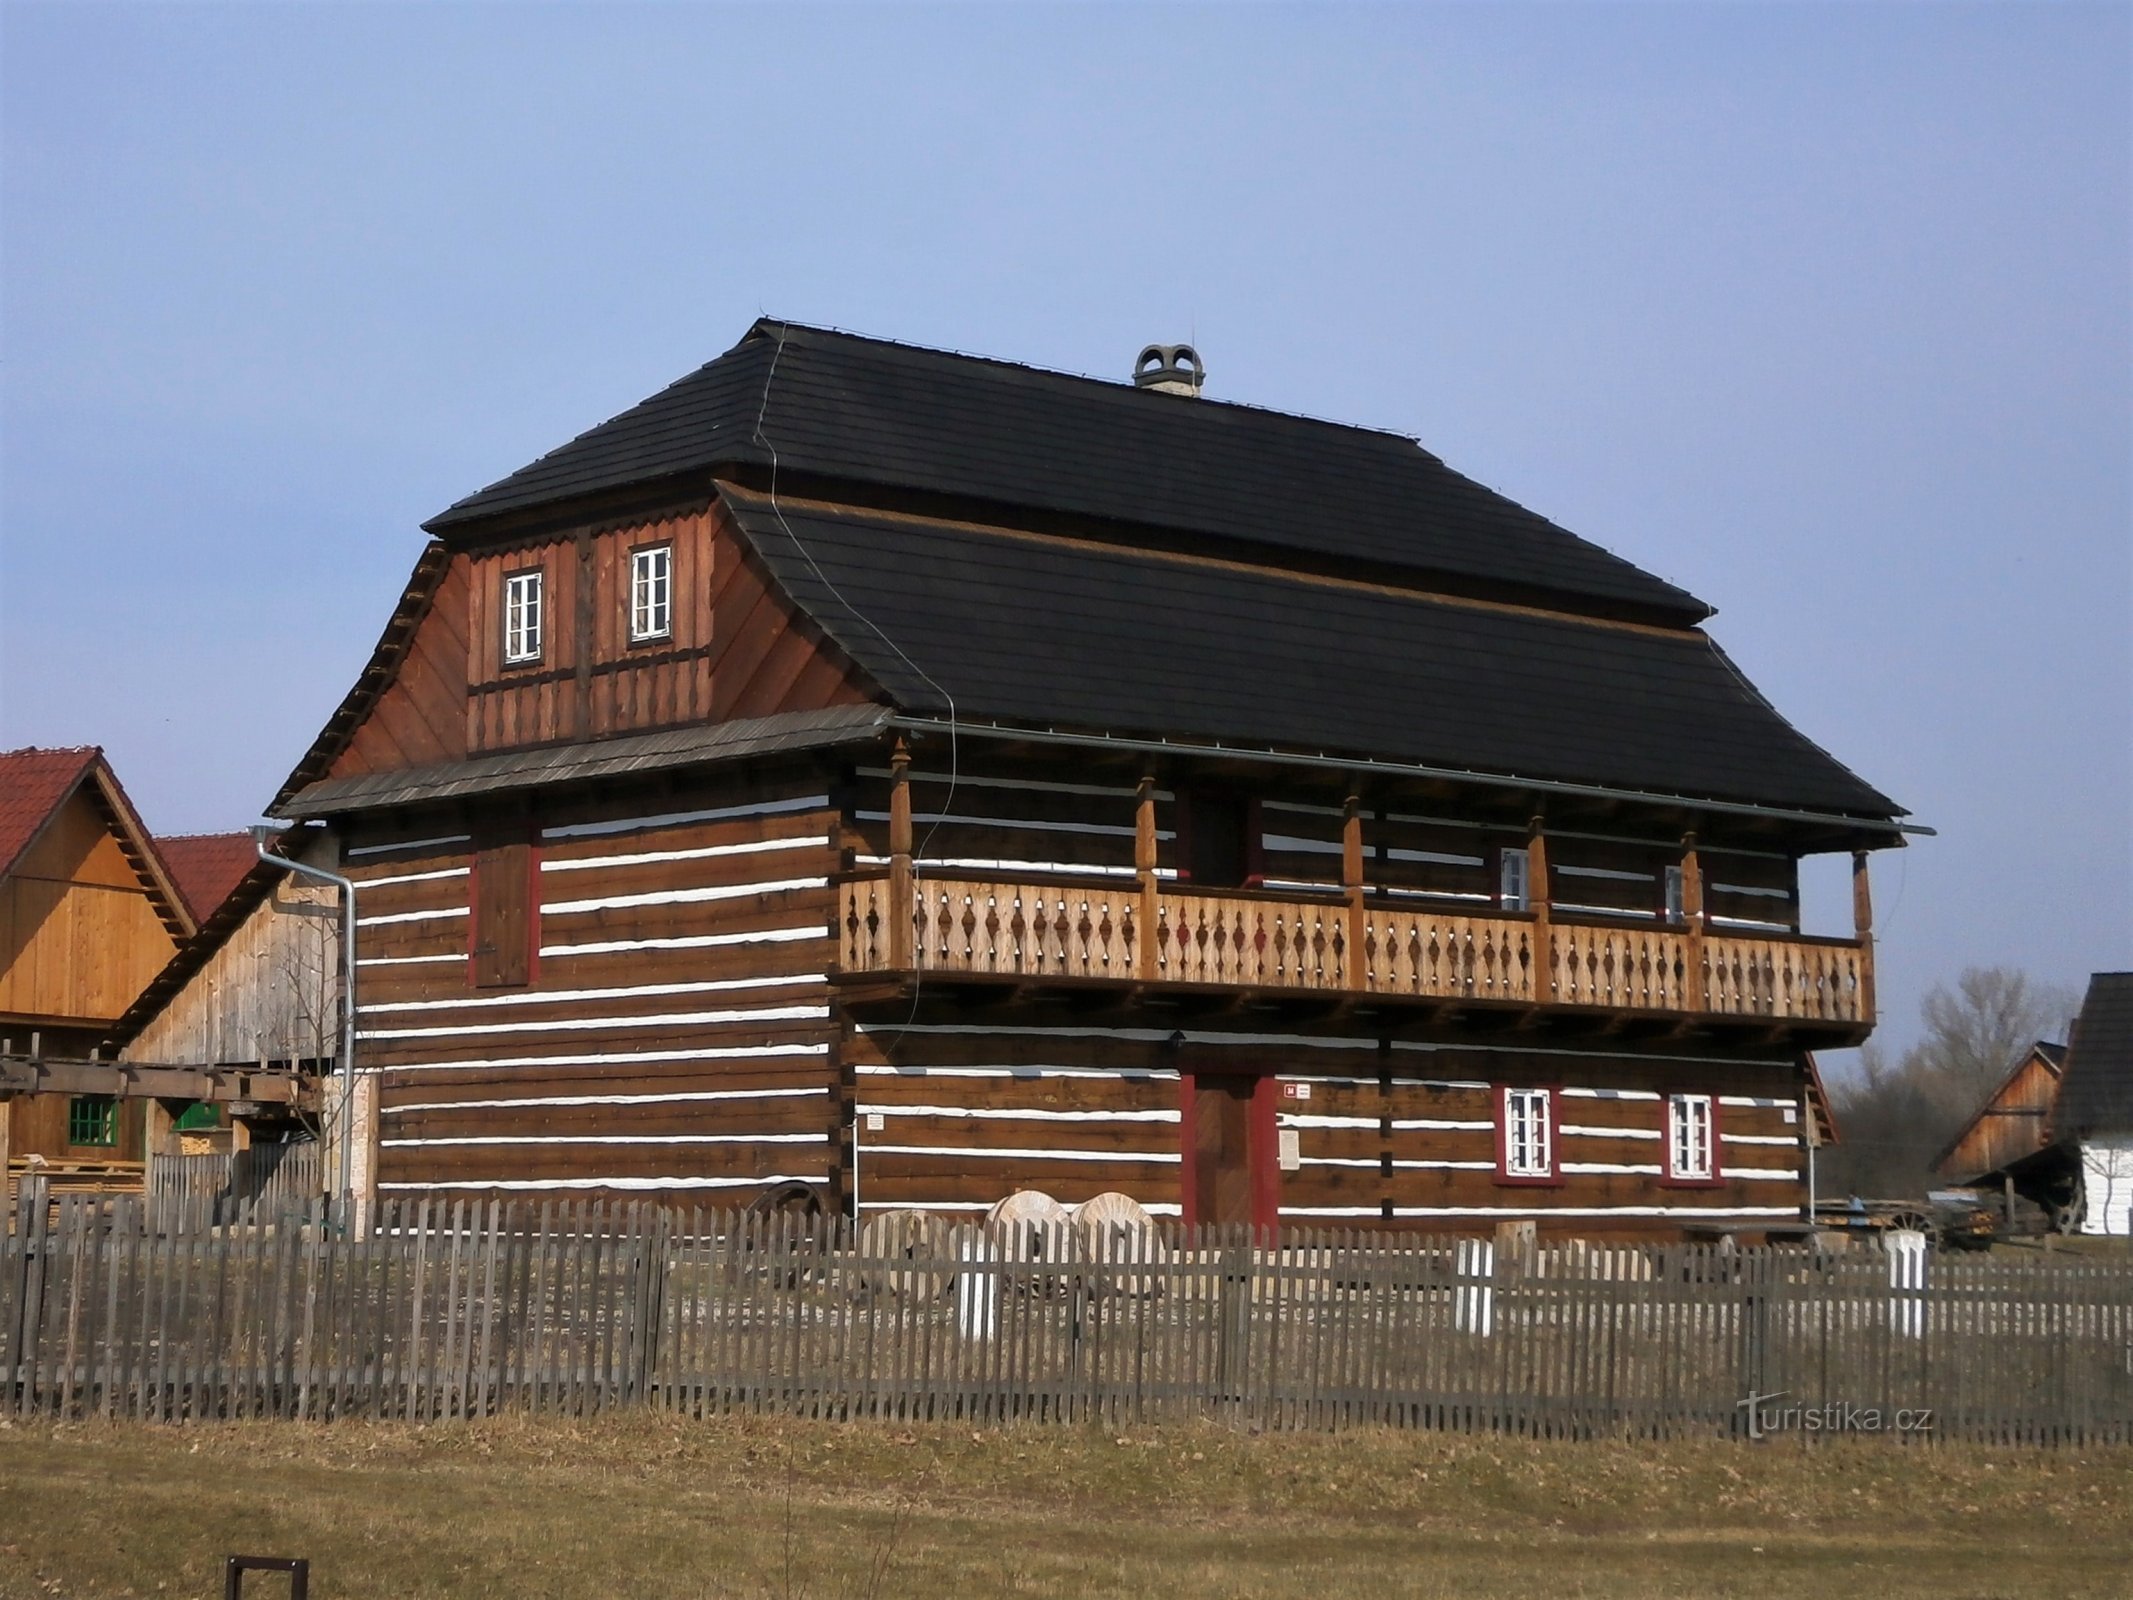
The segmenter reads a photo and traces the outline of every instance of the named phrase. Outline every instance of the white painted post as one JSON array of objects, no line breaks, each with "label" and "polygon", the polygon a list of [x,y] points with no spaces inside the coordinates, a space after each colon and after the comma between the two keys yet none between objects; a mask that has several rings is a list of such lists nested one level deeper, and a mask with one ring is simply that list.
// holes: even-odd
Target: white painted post
[{"label": "white painted post", "polygon": [[1493,1333],[1493,1313],[1495,1249],[1492,1241],[1479,1239],[1457,1240],[1455,1252],[1455,1330],[1487,1337]]},{"label": "white painted post", "polygon": [[1891,1289],[1891,1330],[1905,1337],[1918,1338],[1924,1335],[1925,1313],[1924,1291],[1927,1285],[1926,1235],[1921,1231],[1912,1229],[1890,1230],[1885,1236]]},{"label": "white painted post", "polygon": [[996,1330],[997,1274],[988,1267],[995,1258],[984,1233],[966,1230],[959,1239],[958,1256],[965,1265],[956,1277],[957,1322],[960,1333],[967,1340],[991,1340]]}]

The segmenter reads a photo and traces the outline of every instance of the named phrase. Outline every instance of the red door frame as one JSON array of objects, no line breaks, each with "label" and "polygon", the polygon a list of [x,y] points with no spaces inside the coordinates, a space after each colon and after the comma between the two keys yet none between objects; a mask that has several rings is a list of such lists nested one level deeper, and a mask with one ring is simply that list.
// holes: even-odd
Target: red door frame
[{"label": "red door frame", "polygon": [[[1246,1068],[1223,1070],[1203,1069],[1208,1077],[1252,1077],[1256,1078],[1248,1111],[1246,1151],[1252,1206],[1252,1227],[1269,1233],[1279,1226],[1280,1182],[1278,1121],[1279,1080],[1272,1070]],[[1196,1079],[1202,1074],[1190,1068],[1180,1071],[1181,1214],[1186,1227],[1197,1226]]]}]

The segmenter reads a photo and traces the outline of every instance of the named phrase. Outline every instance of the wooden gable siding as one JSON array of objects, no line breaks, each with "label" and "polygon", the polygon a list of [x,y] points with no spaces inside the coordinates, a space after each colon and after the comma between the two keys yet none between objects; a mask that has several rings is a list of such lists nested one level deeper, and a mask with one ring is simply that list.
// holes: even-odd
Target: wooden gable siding
[{"label": "wooden gable siding", "polygon": [[89,784],[82,785],[67,800],[0,886],[0,1016],[54,1023],[104,1023],[117,1019],[174,953],[177,939]]},{"label": "wooden gable siding", "polygon": [[458,760],[467,754],[468,611],[469,597],[468,558],[453,558],[391,681],[356,728],[325,776],[343,777]]},{"label": "wooden gable siding", "polygon": [[[1038,1188],[1071,1205],[1116,1189],[1162,1216],[1182,1213],[1186,1079],[1205,1073],[1219,1080],[1273,1076],[1277,1130],[1294,1134],[1300,1165],[1271,1175],[1281,1223],[1485,1232],[1504,1220],[1532,1220],[1551,1233],[1598,1235],[1676,1234],[1695,1225],[1748,1229],[1798,1221],[1806,1199],[1797,1065],[1411,1045],[1358,1038],[1195,1030],[1182,1058],[1154,1029],[919,1023],[896,1018],[852,1023],[839,1049],[855,1112],[861,1212],[907,1206],[975,1215],[1018,1188]],[[1501,1183],[1496,1174],[1497,1087],[1557,1087],[1559,1181],[1542,1186]],[[1666,1094],[1705,1093],[1718,1098],[1717,1182],[1682,1188],[1665,1180]]]},{"label": "wooden gable siding", "polygon": [[385,1198],[418,1191],[587,1192],[744,1204],[774,1179],[807,1181],[838,1203],[841,1167],[827,983],[834,818],[826,792],[785,784],[594,811],[548,808],[533,842],[538,957],[531,982],[513,989],[472,988],[468,955],[472,839],[398,850],[355,849],[359,894],[359,1060],[379,1079],[378,1185]]},{"label": "wooden gable siding", "polygon": [[1939,1166],[1943,1177],[1965,1179],[1995,1171],[2044,1149],[2060,1078],[2041,1053],[2032,1049],[1953,1145]]},{"label": "wooden gable siding", "polygon": [[[849,665],[775,593],[716,507],[471,556],[468,563],[467,749],[469,753],[638,732],[692,722],[710,722],[868,702]],[[672,633],[663,640],[633,642],[628,638],[632,552],[658,543],[672,548]],[[501,661],[503,582],[509,574],[537,568],[544,574],[544,649],[540,661],[508,668]]]},{"label": "wooden gable siding", "polygon": [[325,885],[295,885],[285,880],[249,913],[121,1053],[123,1059],[145,1062],[217,1065],[331,1059],[338,1055],[340,926],[337,892]]}]

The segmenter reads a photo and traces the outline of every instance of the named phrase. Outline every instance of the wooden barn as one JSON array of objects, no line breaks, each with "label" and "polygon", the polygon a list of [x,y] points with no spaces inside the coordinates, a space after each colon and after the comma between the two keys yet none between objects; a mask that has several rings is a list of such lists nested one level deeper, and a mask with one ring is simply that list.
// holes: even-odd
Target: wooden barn
[{"label": "wooden barn", "polygon": [[[194,929],[195,918],[184,893],[98,747],[0,752],[0,1051],[66,1056],[86,1056]],[[112,1095],[56,1092],[10,1095],[0,1088],[0,1169],[32,1163],[52,1171],[92,1170],[97,1180],[122,1187],[138,1181],[144,1138],[143,1108]]]},{"label": "wooden barn", "polygon": [[2050,1125],[2068,1049],[2062,1044],[2037,1040],[1945,1148],[1935,1165],[1936,1176],[1945,1183],[2000,1191],[2008,1223],[2014,1222],[2016,1197],[2040,1207],[2049,1219],[2063,1216],[2077,1192],[2075,1163],[2054,1142]]},{"label": "wooden barn", "polygon": [[[322,856],[355,881],[359,1007],[356,1188],[367,1195],[600,1193],[736,1204],[797,1184],[834,1209],[978,1212],[1021,1187],[1075,1202],[1112,1190],[1186,1220],[1479,1229],[1517,1218],[1586,1234],[1781,1225],[1803,1214],[1815,1049],[1863,1040],[1874,1018],[1866,852],[1903,843],[1902,811],[1784,721],[1704,632],[1708,605],[1458,474],[1406,437],[1203,399],[1193,352],[1150,347],[1130,383],[1109,383],[767,320],[676,385],[441,513],[371,661],[271,807],[325,830]],[[1834,937],[1801,928],[1797,863],[1820,851],[1851,856],[1856,916]]]}]

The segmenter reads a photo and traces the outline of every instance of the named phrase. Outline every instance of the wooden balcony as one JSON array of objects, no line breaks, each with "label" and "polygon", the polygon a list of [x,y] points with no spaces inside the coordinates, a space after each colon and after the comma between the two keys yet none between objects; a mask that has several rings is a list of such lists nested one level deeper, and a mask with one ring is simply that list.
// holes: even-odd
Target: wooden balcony
[{"label": "wooden balcony", "polygon": [[1772,934],[1720,933],[1696,926],[1593,921],[1350,897],[1188,889],[1157,883],[915,876],[892,872],[851,877],[840,888],[840,962],[844,974],[939,974],[1037,983],[1074,980],[1473,1005],[1496,1009],[1795,1024],[1822,1043],[1851,1042],[1872,1026],[1871,941]]}]

